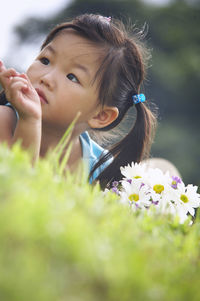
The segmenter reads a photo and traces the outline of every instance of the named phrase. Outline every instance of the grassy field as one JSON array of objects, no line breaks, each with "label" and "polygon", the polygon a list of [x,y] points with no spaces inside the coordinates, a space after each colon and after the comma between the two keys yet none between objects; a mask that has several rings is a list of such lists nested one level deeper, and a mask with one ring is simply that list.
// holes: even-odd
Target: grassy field
[{"label": "grassy field", "polygon": [[158,215],[153,211],[149,214],[133,212],[127,207],[120,204],[116,195],[112,193],[103,194],[98,185],[92,187],[87,182],[86,174],[82,169],[75,175],[61,175],[54,164],[51,156],[44,160],[39,161],[36,166],[32,169],[29,156],[16,145],[11,152],[6,146],[0,146],[0,300],[5,301],[47,301],[96,301],[105,300],[109,301],[148,300],[170,301],[199,300],[200,274],[199,248],[200,238],[200,225],[198,212],[194,225],[189,226],[187,222],[181,225],[169,216]]}]

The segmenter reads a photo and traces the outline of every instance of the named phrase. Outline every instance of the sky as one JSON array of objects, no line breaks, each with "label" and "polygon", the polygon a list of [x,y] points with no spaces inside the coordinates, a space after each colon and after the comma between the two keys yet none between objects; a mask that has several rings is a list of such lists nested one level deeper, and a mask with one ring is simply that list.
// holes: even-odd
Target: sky
[{"label": "sky", "polygon": [[0,19],[0,59],[5,60],[9,52],[9,57],[11,48],[13,52],[14,37],[13,30],[14,26],[20,24],[25,19],[32,16],[38,16],[42,17],[49,16],[57,12],[63,8],[66,4],[70,2],[70,0],[4,0],[0,5],[1,14]]},{"label": "sky", "polygon": [[[14,48],[15,46],[13,30],[14,26],[21,24],[23,20],[31,16],[37,16],[42,17],[49,16],[57,12],[67,5],[66,4],[71,2],[71,0],[4,0],[0,5],[1,10],[0,23],[0,60],[6,61],[9,57],[9,62],[13,63],[12,60],[12,56],[17,61],[21,61],[20,66],[25,70],[37,54],[36,52],[39,50],[39,45],[36,45],[35,50],[32,44],[31,49],[16,49],[14,57],[13,54]],[[149,3],[156,4],[166,4],[170,0],[142,0]]]}]

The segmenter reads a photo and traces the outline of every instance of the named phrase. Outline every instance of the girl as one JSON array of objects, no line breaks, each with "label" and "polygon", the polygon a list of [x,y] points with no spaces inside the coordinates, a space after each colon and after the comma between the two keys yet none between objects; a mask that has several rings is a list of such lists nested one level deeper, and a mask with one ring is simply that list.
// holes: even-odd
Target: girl
[{"label": "girl", "polygon": [[[5,104],[8,100],[18,113],[18,121],[14,111],[9,104],[0,107],[0,141],[6,140],[11,146],[16,140],[21,139],[24,148],[31,148],[35,159],[39,156],[43,157],[49,149],[55,147],[79,111],[80,113],[71,137],[72,149],[67,168],[74,170],[81,158],[89,160],[90,181],[95,179],[100,181],[102,187],[108,186],[111,182],[121,178],[120,167],[132,162],[140,162],[148,152],[151,142],[152,133],[155,123],[155,118],[151,112],[144,103],[144,95],[140,94],[140,87],[143,81],[145,73],[145,59],[143,49],[135,39],[129,36],[124,27],[119,21],[114,21],[98,15],[86,14],[77,17],[70,22],[61,24],[54,28],[47,37],[43,44],[39,55],[28,69],[26,74],[20,74],[13,69],[6,69],[1,61],[0,66],[0,81],[4,89],[4,94],[1,95],[1,103]],[[116,127],[122,120],[128,111],[134,104],[137,112],[136,121],[133,117],[133,126],[124,138],[106,151],[102,148],[89,137],[87,130],[92,129],[96,131],[107,131]]]}]

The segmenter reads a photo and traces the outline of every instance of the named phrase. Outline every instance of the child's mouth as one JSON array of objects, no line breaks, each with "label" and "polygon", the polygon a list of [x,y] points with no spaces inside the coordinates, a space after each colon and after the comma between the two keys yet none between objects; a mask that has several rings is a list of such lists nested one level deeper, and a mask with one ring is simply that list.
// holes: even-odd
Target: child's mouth
[{"label": "child's mouth", "polygon": [[49,104],[48,103],[48,102],[45,95],[42,90],[41,90],[37,88],[35,89],[38,94],[40,98],[41,103]]}]

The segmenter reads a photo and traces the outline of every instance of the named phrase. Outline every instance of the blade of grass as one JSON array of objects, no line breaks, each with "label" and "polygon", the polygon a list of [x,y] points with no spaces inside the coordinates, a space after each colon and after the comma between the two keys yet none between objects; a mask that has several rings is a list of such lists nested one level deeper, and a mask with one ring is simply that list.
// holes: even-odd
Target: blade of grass
[{"label": "blade of grass", "polygon": [[[80,112],[78,112],[76,116],[70,125],[67,129],[63,136],[60,140],[57,146],[56,146],[51,154],[52,158],[53,156],[53,160],[55,163],[55,167],[58,171],[60,174],[59,165],[60,159],[63,152],[69,142],[70,138],[71,138],[72,132],[76,122],[78,119],[80,115]],[[63,162],[67,162],[68,159],[66,154],[66,159],[64,155],[64,157],[61,161],[66,160]],[[71,151],[71,147],[69,146],[68,147]],[[68,155],[69,157],[68,151],[66,152]]]},{"label": "blade of grass", "polygon": [[60,140],[57,146],[55,147],[54,152],[54,153],[58,153],[56,154],[60,155],[66,146],[71,136],[73,128],[74,128],[76,122],[80,115],[80,112],[78,112],[76,116],[70,125],[67,129],[63,136]]},{"label": "blade of grass", "polygon": [[61,176],[64,174],[65,168],[67,164],[67,162],[69,158],[71,151],[72,147],[72,143],[70,143],[67,149],[67,151],[66,151],[64,156],[60,163],[58,171]]}]

